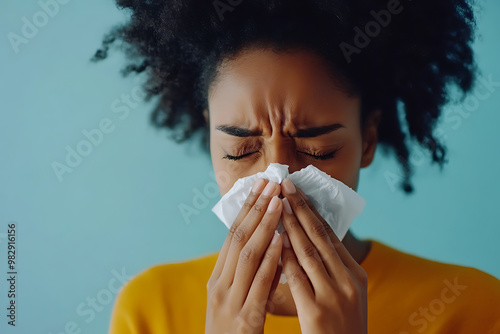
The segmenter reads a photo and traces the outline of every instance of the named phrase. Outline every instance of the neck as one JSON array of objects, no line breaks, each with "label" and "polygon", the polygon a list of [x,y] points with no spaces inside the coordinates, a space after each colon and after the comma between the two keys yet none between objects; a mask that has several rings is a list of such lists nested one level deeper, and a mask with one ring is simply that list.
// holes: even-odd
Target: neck
[{"label": "neck", "polygon": [[361,264],[368,254],[371,248],[371,241],[365,241],[357,239],[349,230],[342,241],[343,245],[344,245],[351,255],[357,262],[359,264]]},{"label": "neck", "polygon": [[[269,313],[285,316],[296,316],[297,314],[296,308],[288,284],[278,284],[277,288],[271,303],[272,307],[270,308]],[[359,240],[349,231],[348,231],[342,242],[353,258],[360,264],[365,259],[369,252],[371,247],[371,242]]]}]

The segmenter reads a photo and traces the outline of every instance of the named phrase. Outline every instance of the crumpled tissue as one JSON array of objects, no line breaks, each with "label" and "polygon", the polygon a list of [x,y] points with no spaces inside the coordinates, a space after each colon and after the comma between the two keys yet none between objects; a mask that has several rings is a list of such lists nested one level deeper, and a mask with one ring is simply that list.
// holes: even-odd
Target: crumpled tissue
[{"label": "crumpled tissue", "polygon": [[[312,165],[290,174],[288,170],[289,166],[277,163],[271,163],[265,171],[257,173],[253,175],[238,179],[233,186],[216,204],[211,210],[229,229],[236,218],[250,192],[253,185],[258,178],[263,178],[267,180],[276,182],[279,184],[287,177],[304,192],[319,213],[332,228],[339,239],[342,240],[347,232],[354,218],[361,213],[365,205],[365,201],[362,197],[349,187],[340,181],[333,178],[329,175]],[[280,234],[285,230],[280,218],[279,224],[277,229]],[[284,283],[284,274],[279,282]]]}]

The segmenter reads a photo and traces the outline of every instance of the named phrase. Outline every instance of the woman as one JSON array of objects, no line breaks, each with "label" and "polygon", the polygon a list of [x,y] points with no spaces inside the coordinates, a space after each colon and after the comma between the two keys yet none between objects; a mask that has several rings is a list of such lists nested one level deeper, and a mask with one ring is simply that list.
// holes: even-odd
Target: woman
[{"label": "woman", "polygon": [[[445,148],[432,132],[443,107],[452,97],[448,86],[453,85],[466,94],[474,82],[475,67],[471,45],[473,38],[474,18],[470,4],[462,0],[378,1],[177,1],[118,1],[118,5],[131,11],[131,21],[115,29],[105,38],[102,49],[96,53],[95,60],[103,59],[115,41],[123,41],[131,63],[124,72],[146,72],[148,97],[159,96],[159,102],[152,115],[157,126],[184,130],[178,141],[189,138],[198,130],[205,135],[202,142],[211,156],[218,183],[221,195],[225,194],[237,179],[264,171],[271,162],[287,164],[291,173],[312,164],[355,190],[358,185],[360,168],[369,167],[378,143],[397,156],[406,175],[401,188],[408,193],[412,191],[408,140],[415,140],[431,153],[433,161],[441,165],[445,162]],[[115,304],[110,333],[222,333],[500,333],[500,282],[492,276],[471,268],[438,263],[400,252],[374,240],[359,240],[349,232],[341,242],[299,188],[287,179],[280,184],[259,179],[254,185],[219,253],[184,262],[155,266],[138,275],[123,288]],[[286,232],[279,236],[274,232],[281,216]],[[287,276],[287,284],[277,284],[281,271]]]}]

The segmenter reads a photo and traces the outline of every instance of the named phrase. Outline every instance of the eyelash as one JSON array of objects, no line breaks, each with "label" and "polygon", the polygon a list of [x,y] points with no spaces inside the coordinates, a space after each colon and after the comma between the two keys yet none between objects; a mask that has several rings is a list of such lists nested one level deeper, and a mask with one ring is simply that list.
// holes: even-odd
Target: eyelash
[{"label": "eyelash", "polygon": [[337,149],[333,151],[325,154],[318,154],[314,153],[312,154],[304,152],[299,152],[307,155],[317,160],[326,160],[334,158],[334,157],[338,151],[338,149]]},{"label": "eyelash", "polygon": [[[334,151],[324,154],[309,153],[303,152],[298,151],[298,152],[306,155],[314,159],[319,160],[326,160],[334,158],[339,149],[334,150]],[[224,159],[233,160],[235,161],[240,160],[255,153],[258,153],[258,151],[254,152],[252,152],[243,154],[238,156],[226,155],[222,158]]]}]

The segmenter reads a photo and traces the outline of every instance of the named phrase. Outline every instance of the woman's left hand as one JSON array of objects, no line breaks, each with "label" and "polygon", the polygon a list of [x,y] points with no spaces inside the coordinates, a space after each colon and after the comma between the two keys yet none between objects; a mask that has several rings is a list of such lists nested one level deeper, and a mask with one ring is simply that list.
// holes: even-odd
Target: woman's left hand
[{"label": "woman's left hand", "polygon": [[302,333],[307,334],[367,334],[367,275],[361,266],[357,263],[337,237],[331,228],[319,214],[301,190],[293,185],[292,181],[288,178],[282,182],[283,205],[282,219],[286,231],[283,236],[282,264],[296,307]]}]

